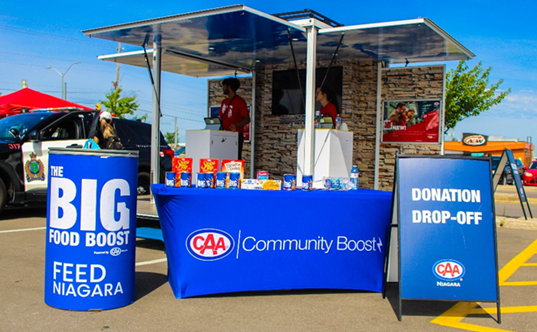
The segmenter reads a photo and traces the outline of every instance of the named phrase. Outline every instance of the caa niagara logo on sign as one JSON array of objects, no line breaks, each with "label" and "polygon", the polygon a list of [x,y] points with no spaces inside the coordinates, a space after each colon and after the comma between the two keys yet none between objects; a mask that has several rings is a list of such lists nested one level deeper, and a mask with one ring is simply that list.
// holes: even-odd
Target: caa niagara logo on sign
[{"label": "caa niagara logo on sign", "polygon": [[464,276],[465,272],[465,268],[460,262],[453,260],[445,259],[447,260],[441,260],[434,264],[433,269],[433,273],[440,279],[448,281],[452,281],[460,279]]},{"label": "caa niagara logo on sign", "polygon": [[187,238],[186,243],[187,249],[192,256],[200,260],[208,261],[221,259],[233,251],[234,245],[234,240],[229,234],[223,231],[215,229],[203,229],[192,232]]}]

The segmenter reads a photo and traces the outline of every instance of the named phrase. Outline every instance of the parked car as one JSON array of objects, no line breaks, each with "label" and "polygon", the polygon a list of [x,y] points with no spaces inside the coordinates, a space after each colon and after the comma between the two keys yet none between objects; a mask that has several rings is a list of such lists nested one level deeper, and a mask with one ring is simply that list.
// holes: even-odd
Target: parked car
[{"label": "parked car", "polygon": [[[66,110],[60,110],[52,112],[30,112],[7,117],[0,120],[0,213],[7,204],[23,204],[35,202],[46,202],[47,190],[48,149],[52,147],[82,147],[90,135],[92,126],[96,126],[98,111]],[[129,120],[115,119],[113,122],[125,148],[139,150],[138,191],[141,194],[149,192],[150,147],[151,125]],[[160,157],[161,173],[161,182],[164,182],[165,171],[171,170],[171,159],[174,153],[165,142],[161,134],[161,153]]]},{"label": "parked car", "polygon": [[[500,178],[499,184],[503,185],[507,184],[512,185],[514,184],[514,180],[511,168],[508,160]],[[520,159],[516,159],[516,165],[513,165],[516,169],[521,180],[522,180],[525,171],[525,167],[522,163]],[[492,176],[494,176],[500,160],[502,158],[499,156],[491,156],[492,160]]]},{"label": "parked car", "polygon": [[525,170],[523,178],[523,184],[526,185],[533,186],[537,186],[537,160],[536,160],[531,163],[529,167]]}]

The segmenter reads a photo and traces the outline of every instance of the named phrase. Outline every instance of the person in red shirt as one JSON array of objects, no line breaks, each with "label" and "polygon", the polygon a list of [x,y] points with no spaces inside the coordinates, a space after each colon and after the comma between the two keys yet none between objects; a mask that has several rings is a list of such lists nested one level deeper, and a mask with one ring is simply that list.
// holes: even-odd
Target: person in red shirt
[{"label": "person in red shirt", "polygon": [[337,109],[333,102],[335,102],[335,96],[329,88],[323,87],[317,89],[316,94],[316,101],[320,102],[322,106],[320,110],[322,116],[328,116],[332,117],[333,122],[334,126],[336,125]]},{"label": "person in red shirt", "polygon": [[244,126],[250,122],[250,117],[246,102],[243,98],[236,94],[236,92],[240,86],[240,81],[235,78],[227,78],[222,81],[222,91],[228,97],[222,101],[219,116],[222,122],[223,129],[227,131],[238,132],[238,160],[242,159],[242,150],[244,139],[243,134]]}]

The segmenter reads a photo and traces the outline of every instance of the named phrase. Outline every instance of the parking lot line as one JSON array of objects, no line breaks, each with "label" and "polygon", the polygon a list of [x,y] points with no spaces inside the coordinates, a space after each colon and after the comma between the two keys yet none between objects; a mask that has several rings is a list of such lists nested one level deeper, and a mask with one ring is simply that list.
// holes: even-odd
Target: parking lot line
[{"label": "parking lot line", "polygon": [[[457,304],[430,322],[432,323],[444,326],[456,328],[464,330],[480,332],[504,332],[508,330],[486,327],[473,324],[464,323],[460,322],[469,315],[496,314],[497,307],[479,308],[480,302],[458,302]],[[530,281],[510,282],[506,281],[522,266],[537,266],[535,263],[526,263],[532,256],[537,254],[537,240],[536,240],[504,266],[499,273],[499,286],[532,286],[537,285],[537,281]],[[537,305],[533,306],[523,306],[501,307],[501,313],[518,313],[537,312]]]},{"label": "parking lot line", "polygon": [[47,228],[45,227],[38,227],[36,228],[32,228],[20,229],[8,230],[0,231],[0,235],[2,233],[6,233],[21,232],[28,231],[43,230]]},{"label": "parking lot line", "polygon": [[158,259],[149,261],[142,262],[138,262],[134,265],[139,266],[154,264],[165,262],[167,261],[167,258],[160,258],[162,259]]}]

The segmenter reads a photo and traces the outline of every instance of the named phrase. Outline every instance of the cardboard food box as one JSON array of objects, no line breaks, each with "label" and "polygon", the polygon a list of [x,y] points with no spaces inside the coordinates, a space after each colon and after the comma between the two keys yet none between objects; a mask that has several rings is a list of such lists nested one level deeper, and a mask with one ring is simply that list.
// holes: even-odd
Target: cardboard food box
[{"label": "cardboard food box", "polygon": [[186,158],[174,157],[172,160],[172,171],[178,173],[184,172],[188,172],[192,173],[192,171],[193,163],[192,158]]},{"label": "cardboard food box", "polygon": [[241,184],[241,189],[258,190],[262,190],[263,188],[263,180],[253,179],[244,179]]},{"label": "cardboard food box", "polygon": [[176,176],[175,185],[175,187],[180,187],[180,183],[181,175],[182,172],[189,172],[190,174],[190,179],[192,179],[192,174],[193,162],[192,158],[176,157],[175,156],[172,160],[172,172],[175,172]]},{"label": "cardboard food box", "polygon": [[199,172],[204,173],[213,173],[215,176],[219,169],[219,159],[218,159],[201,158],[199,164]]},{"label": "cardboard food box", "polygon": [[263,182],[263,190],[281,190],[281,180],[262,180]]},{"label": "cardboard food box", "polygon": [[268,180],[269,178],[268,172],[266,171],[258,171],[257,174],[257,179],[262,180]]},{"label": "cardboard food box", "polygon": [[244,160],[222,160],[222,172],[229,172],[227,173],[234,172],[239,172],[240,174],[240,180],[244,179]]}]

